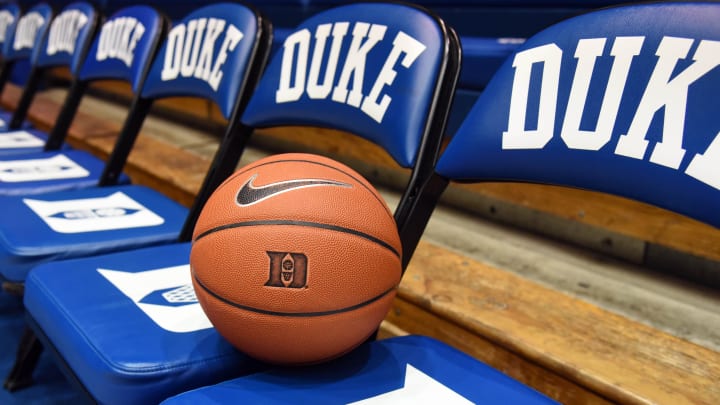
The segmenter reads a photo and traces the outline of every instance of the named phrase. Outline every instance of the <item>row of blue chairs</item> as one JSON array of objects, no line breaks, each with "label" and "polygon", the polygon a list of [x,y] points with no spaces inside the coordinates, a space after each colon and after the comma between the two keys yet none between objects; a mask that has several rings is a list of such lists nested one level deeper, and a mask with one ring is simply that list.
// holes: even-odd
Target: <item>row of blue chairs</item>
[{"label": "row of blue chairs", "polygon": [[[34,68],[51,54],[51,38],[75,38],[73,53],[46,66],[69,65],[74,79],[55,128],[36,152],[11,153],[0,158],[0,175],[66,174],[78,150],[62,149],[68,124],[61,120],[73,116],[87,84],[98,79],[118,79],[130,82],[136,95],[114,149],[96,179],[80,186],[56,177],[39,189],[8,192],[0,198],[0,268],[6,292],[23,291],[28,327],[5,387],[14,390],[31,384],[31,373],[43,347],[47,348],[81,392],[99,403],[273,403],[304,402],[327,403],[423,401],[548,403],[552,400],[438,341],[415,335],[370,342],[331,363],[289,369],[261,363],[238,352],[213,329],[196,300],[174,301],[178,295],[185,297],[193,276],[188,261],[194,223],[210,193],[233,172],[253,129],[283,125],[323,126],[353,133],[379,145],[411,175],[394,214],[403,244],[403,267],[407,266],[438,200],[450,182],[526,181],[586,188],[625,196],[673,210],[718,227],[720,128],[712,114],[718,86],[719,5],[705,2],[665,2],[604,9],[566,20],[536,34],[516,49],[493,76],[457,131],[445,136],[460,71],[462,46],[454,30],[425,8],[403,3],[359,3],[335,7],[313,15],[288,33],[265,68],[273,33],[268,20],[255,10],[239,4],[223,3],[199,8],[170,26],[166,18],[149,6],[126,6],[103,20],[92,5],[77,2],[44,19],[49,27],[32,42]],[[120,174],[153,100],[174,96],[196,96],[214,101],[229,122],[194,206],[187,210],[153,190],[132,184]],[[0,135],[8,143],[36,135],[13,116],[9,119],[11,131]],[[42,3],[21,14],[17,9],[15,29],[47,7]],[[0,180],[0,186],[15,187],[39,182]],[[68,24],[68,15],[85,14],[85,24]],[[3,52],[3,64],[13,60],[12,53]],[[337,40],[339,54],[326,50]],[[64,31],[52,35],[55,20]]]},{"label": "row of blue chairs", "polygon": [[[516,0],[508,2],[493,0],[467,0],[455,1],[422,0],[413,2],[434,12],[455,29],[458,33],[463,51],[463,68],[457,87],[453,110],[449,118],[448,129],[451,133],[456,132],[464,117],[492,76],[502,63],[525,38],[556,22],[595,8],[621,4],[624,0],[599,0],[589,1],[567,0]],[[273,51],[282,46],[285,38],[301,20],[344,2],[329,0],[292,1],[288,0],[256,1],[250,0],[251,4],[273,20],[274,28]],[[197,0],[151,0],[147,1],[131,0],[104,0],[97,2],[99,10],[109,14],[129,5],[146,4],[165,11],[173,21],[180,18],[197,6]],[[62,7],[73,0],[51,0],[50,4]]]}]

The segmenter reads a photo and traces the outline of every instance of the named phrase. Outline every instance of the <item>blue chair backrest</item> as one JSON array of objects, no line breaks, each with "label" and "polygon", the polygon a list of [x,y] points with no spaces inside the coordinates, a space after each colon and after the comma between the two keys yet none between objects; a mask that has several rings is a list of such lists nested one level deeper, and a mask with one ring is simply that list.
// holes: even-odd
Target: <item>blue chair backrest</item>
[{"label": "blue chair backrest", "polygon": [[[510,7],[514,6],[559,7],[564,6],[597,7],[626,2],[626,0],[417,0],[413,2],[430,8],[434,6],[447,6],[464,7],[473,6],[477,7],[484,6],[499,6]],[[309,0],[305,3],[320,4],[340,4],[346,0]]]},{"label": "blue chair backrest", "polygon": [[72,73],[76,73],[84,59],[98,24],[98,11],[90,3],[78,2],[69,5],[53,18],[47,33],[36,50],[34,58],[34,64],[39,67],[62,66],[69,66]]},{"label": "blue chair backrest", "polygon": [[214,101],[220,108],[225,118],[229,119],[232,114],[250,67],[249,62],[256,49],[256,39],[259,34],[258,20],[256,14],[245,6],[231,3],[220,3],[197,10],[176,24],[169,32],[167,38],[152,66],[142,92],[142,97],[151,98],[178,96],[191,96],[207,98]]},{"label": "blue chair backrest", "polygon": [[504,64],[482,94],[439,161],[436,170],[447,179],[471,181],[523,181],[580,187],[627,197],[659,206],[720,227],[720,121],[717,110],[720,91],[720,4],[707,2],[679,3],[647,3],[623,8],[611,8],[571,19],[543,31],[527,41]]},{"label": "blue chair backrest", "polygon": [[18,5],[14,3],[7,3],[0,6],[0,52],[4,56],[4,46],[7,40],[14,31],[20,13],[20,9]]},{"label": "blue chair backrest", "polygon": [[142,82],[151,61],[158,42],[162,38],[165,17],[152,7],[139,5],[121,9],[108,18],[101,27],[79,71],[79,79],[84,81],[89,80],[114,79],[127,81],[131,84],[133,92],[138,92],[142,86]]},{"label": "blue chair backrest", "polygon": [[447,30],[438,20],[413,6],[405,4],[356,3],[328,10],[311,17],[296,28],[288,37],[268,67],[243,116],[243,123],[257,127],[283,125],[305,125],[335,128],[359,135],[383,147],[404,168],[415,164],[424,135],[429,131],[430,117],[437,107],[433,104],[439,85],[436,80],[444,70]]},{"label": "blue chair backrest", "polygon": [[3,47],[3,59],[10,60],[28,59],[32,57],[34,50],[38,48],[53,17],[53,10],[47,3],[39,3],[20,16],[18,19],[14,31],[6,33],[6,40]]}]

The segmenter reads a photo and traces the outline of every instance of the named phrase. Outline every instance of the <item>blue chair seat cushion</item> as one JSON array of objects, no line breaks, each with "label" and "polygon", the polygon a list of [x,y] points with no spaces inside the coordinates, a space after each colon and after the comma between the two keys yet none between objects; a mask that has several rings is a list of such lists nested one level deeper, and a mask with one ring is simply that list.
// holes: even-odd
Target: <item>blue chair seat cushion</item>
[{"label": "blue chair seat cushion", "polygon": [[86,256],[173,242],[177,239],[187,214],[187,209],[156,191],[143,186],[131,185],[118,186],[66,191],[26,197],[12,196],[0,196],[0,206],[3,210],[3,220],[0,224],[0,272],[5,279],[13,281],[22,281],[32,267],[43,262]]},{"label": "blue chair seat cushion", "polygon": [[237,351],[211,327],[192,291],[189,266],[190,243],[178,243],[118,253],[43,264],[33,269],[27,278],[24,300],[27,311],[96,400],[103,404],[157,403],[170,396],[189,389],[256,371],[260,364]]},{"label": "blue chair seat cushion", "polygon": [[[40,130],[28,128],[4,132],[0,130],[0,156],[5,156],[20,155],[43,152],[48,136],[46,132]],[[60,149],[65,150],[71,149],[67,144],[63,143]]]},{"label": "blue chair seat cushion", "polygon": [[15,155],[42,152],[47,140],[47,134],[42,131],[31,129],[24,129],[8,131],[4,129],[0,129],[0,156]]},{"label": "blue chair seat cushion", "polygon": [[[13,112],[4,110],[5,109],[0,109],[0,131],[7,131],[8,126],[12,118]],[[31,128],[32,125],[26,120],[21,123],[21,129],[26,129]]]},{"label": "blue chair seat cushion", "polygon": [[374,398],[383,403],[450,403],[507,404],[547,404],[555,402],[534,390],[461,352],[435,339],[413,335],[371,342],[335,361],[315,366],[278,369],[246,376],[212,386],[205,387],[170,398],[162,404],[188,404],[211,403],[220,404],[243,403],[280,404],[293,403],[349,403]]},{"label": "blue chair seat cushion", "polygon": [[[66,190],[87,188],[96,186],[106,164],[100,159],[87,152],[78,150],[68,150],[66,151],[30,153],[16,156],[6,156],[0,159],[0,195],[31,195]],[[129,178],[123,174],[120,180],[120,184],[129,183]]]}]

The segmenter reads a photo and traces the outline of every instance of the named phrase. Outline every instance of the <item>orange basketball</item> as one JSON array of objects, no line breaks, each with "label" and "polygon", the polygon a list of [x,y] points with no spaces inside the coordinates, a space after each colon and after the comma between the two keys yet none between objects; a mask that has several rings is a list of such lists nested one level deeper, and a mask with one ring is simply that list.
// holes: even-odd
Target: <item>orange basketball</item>
[{"label": "orange basketball", "polygon": [[390,308],[401,274],[401,245],[393,215],[380,195],[362,176],[344,165],[328,158],[307,154],[282,154],[259,160],[241,169],[220,185],[207,202],[195,227],[190,260],[194,287],[201,306],[219,333],[244,353],[263,361],[286,364],[308,364],[333,359],[358,346],[374,332]]}]

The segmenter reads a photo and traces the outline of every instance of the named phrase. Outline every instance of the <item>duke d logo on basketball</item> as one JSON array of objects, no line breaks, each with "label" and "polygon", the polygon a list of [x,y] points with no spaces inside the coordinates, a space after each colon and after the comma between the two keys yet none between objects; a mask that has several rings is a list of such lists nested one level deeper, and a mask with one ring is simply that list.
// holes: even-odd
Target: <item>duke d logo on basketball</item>
[{"label": "duke d logo on basketball", "polygon": [[270,261],[269,279],[264,286],[276,287],[295,288],[302,288],[306,286],[307,280],[307,258],[303,253],[280,252],[275,252],[267,251]]}]

